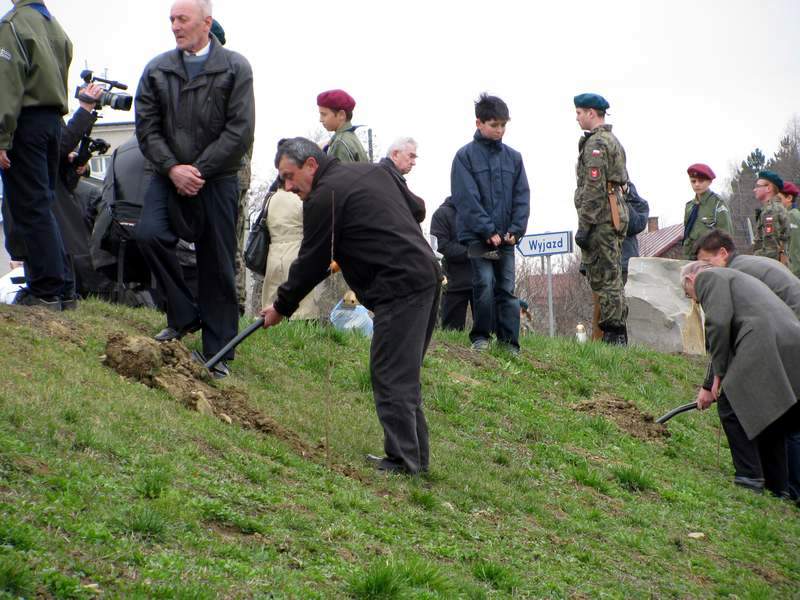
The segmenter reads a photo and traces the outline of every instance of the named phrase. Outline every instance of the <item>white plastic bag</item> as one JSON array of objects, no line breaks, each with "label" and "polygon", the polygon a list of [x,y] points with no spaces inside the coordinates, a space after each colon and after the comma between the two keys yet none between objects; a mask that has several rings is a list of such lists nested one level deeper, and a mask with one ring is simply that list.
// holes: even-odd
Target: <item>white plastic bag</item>
[{"label": "white plastic bag", "polygon": [[373,323],[368,310],[360,304],[353,306],[345,304],[343,300],[340,300],[333,309],[330,314],[330,320],[332,324],[337,330],[344,331],[355,331],[371,339],[373,332]]}]

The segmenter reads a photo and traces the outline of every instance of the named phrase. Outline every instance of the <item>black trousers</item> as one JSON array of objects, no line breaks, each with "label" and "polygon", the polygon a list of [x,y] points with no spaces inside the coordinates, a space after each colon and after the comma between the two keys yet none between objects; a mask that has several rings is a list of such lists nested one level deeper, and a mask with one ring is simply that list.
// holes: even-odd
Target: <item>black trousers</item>
[{"label": "black trousers", "polygon": [[753,440],[758,446],[765,482],[765,488],[777,495],[788,493],[789,489],[789,468],[787,448],[787,438],[800,429],[800,403],[796,403],[793,407],[765,429]]},{"label": "black trousers", "polygon": [[13,141],[13,148],[7,153],[12,167],[2,171],[5,198],[11,218],[14,236],[21,240],[25,248],[26,276],[28,289],[35,296],[42,298],[62,297],[65,293],[65,284],[69,279],[73,289],[72,277],[59,228],[53,212],[59,155],[59,146],[62,123],[60,111],[54,108],[23,108],[20,113]]},{"label": "black trousers", "polygon": [[446,291],[442,294],[441,303],[441,326],[443,329],[460,330],[464,330],[466,325],[466,318],[468,305],[471,310],[473,305],[472,298],[472,289],[460,291]]},{"label": "black trousers", "polygon": [[758,446],[754,441],[749,440],[725,393],[721,392],[717,402],[718,414],[729,445],[736,476],[759,480],[764,478]]},{"label": "black trousers", "polygon": [[428,428],[422,406],[420,374],[423,359],[436,323],[438,305],[439,285],[405,297],[377,304],[374,308],[374,324],[370,355],[370,369],[377,414],[384,431],[384,447],[386,459],[413,474],[429,469],[429,451]]},{"label": "black trousers", "polygon": [[[141,218],[135,230],[135,236],[140,250],[156,281],[156,285],[166,299],[167,325],[175,329],[183,328],[200,318],[202,322],[203,353],[210,358],[238,333],[238,300],[235,282],[236,226],[238,210],[238,178],[233,176],[207,181],[195,198],[182,198],[178,201],[201,202],[206,215],[201,232],[197,230],[195,242],[198,278],[198,292],[196,301],[185,281],[175,250],[179,239],[170,222],[168,204],[170,196],[176,194],[174,186],[166,176],[154,175],[145,195]],[[233,350],[223,358],[230,360],[234,358]]]}]

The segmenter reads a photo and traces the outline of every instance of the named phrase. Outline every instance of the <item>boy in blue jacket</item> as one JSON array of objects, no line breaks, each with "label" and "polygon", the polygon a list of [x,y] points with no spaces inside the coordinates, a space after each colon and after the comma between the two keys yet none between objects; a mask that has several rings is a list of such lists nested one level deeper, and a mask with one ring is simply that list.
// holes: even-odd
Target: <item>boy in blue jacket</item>
[{"label": "boy in blue jacket", "polygon": [[472,271],[474,318],[470,338],[474,350],[481,351],[487,349],[493,331],[499,343],[513,353],[519,353],[519,300],[514,296],[515,280],[515,246],[526,231],[530,210],[530,192],[521,154],[501,142],[510,117],[508,107],[500,98],[483,94],[475,104],[476,130],[473,141],[458,150],[453,162],[451,174],[451,197],[457,211],[456,225],[459,241],[467,245]]}]

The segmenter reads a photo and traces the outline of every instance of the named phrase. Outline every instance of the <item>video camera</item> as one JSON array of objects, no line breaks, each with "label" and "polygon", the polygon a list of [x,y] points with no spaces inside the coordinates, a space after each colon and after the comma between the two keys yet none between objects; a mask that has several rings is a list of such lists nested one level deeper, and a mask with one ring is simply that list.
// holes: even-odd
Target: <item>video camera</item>
[{"label": "video camera", "polygon": [[[128,86],[122,83],[94,76],[92,70],[83,70],[80,75],[85,83],[76,89],[75,97],[80,101],[89,102],[96,102],[96,109],[101,109],[105,106],[110,106],[112,109],[128,111],[132,108],[133,97],[129,94],[112,92],[111,89],[118,88],[121,90],[127,90]],[[92,98],[84,94],[83,91],[89,84],[95,82],[103,83],[108,86],[96,101]]]}]

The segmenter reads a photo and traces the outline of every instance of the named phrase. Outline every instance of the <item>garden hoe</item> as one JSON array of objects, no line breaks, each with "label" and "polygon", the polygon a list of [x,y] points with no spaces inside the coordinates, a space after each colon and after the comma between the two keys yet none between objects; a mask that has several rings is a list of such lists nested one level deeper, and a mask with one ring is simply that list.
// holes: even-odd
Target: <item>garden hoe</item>
[{"label": "garden hoe", "polygon": [[237,346],[245,339],[259,329],[263,327],[264,323],[264,317],[260,317],[226,344],[220,351],[203,365],[208,369],[212,369],[217,363],[221,361],[228,352]]},{"label": "garden hoe", "polygon": [[667,413],[656,419],[656,423],[661,424],[665,423],[677,415],[697,408],[696,402],[691,402],[684,405],[678,407],[672,410]]}]

